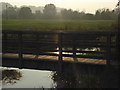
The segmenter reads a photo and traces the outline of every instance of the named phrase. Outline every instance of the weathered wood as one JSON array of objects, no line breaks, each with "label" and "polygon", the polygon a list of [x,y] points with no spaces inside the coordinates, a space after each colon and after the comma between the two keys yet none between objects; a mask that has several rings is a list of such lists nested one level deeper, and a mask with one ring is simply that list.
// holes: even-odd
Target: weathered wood
[{"label": "weathered wood", "polygon": [[76,39],[73,35],[72,43],[73,45],[73,49],[72,47],[73,51],[73,58],[75,62],[78,62],[76,54]]},{"label": "weathered wood", "polygon": [[19,55],[18,53],[19,57],[19,68],[22,68],[22,62],[23,58],[22,51],[22,43],[23,45],[22,40],[22,33],[19,33],[18,35],[19,47]]},{"label": "weathered wood", "polygon": [[108,50],[106,50],[107,56],[107,65],[110,65],[111,61],[110,63],[111,57],[110,59],[111,53],[111,35],[109,35],[111,34],[107,35],[107,42],[105,43],[107,43],[106,47],[107,45],[106,49]]},{"label": "weathered wood", "polygon": [[6,49],[7,51],[7,40],[8,42],[7,37],[7,33],[4,33],[2,38],[4,38],[4,42],[2,39],[2,45],[3,43],[5,44],[1,47],[3,47],[2,50],[3,54]]},{"label": "weathered wood", "polygon": [[35,42],[36,46],[36,57],[34,58],[38,58],[39,54],[39,43],[38,45],[39,38],[39,34],[36,34],[36,41],[35,39],[36,43]]},{"label": "weathered wood", "polygon": [[[76,50],[76,53],[85,53],[98,54],[104,54],[106,52],[96,51],[84,51]],[[74,52],[71,50],[62,50],[62,52],[70,53]]]},{"label": "weathered wood", "polygon": [[[111,37],[115,35],[115,33],[101,32],[58,32],[40,31],[12,31],[7,30],[3,31],[3,34],[11,34],[18,35],[18,38],[14,37],[11,37],[7,38],[7,36],[4,36],[3,39],[3,46],[4,44],[6,48],[3,48],[3,52],[15,53],[19,53],[20,60],[19,58],[19,60],[21,65],[20,65],[22,68],[22,54],[28,54],[45,55],[51,55],[60,57],[58,59],[60,63],[62,62],[62,58],[63,56],[67,57],[71,57],[75,58],[79,57],[88,58],[96,58],[100,59],[101,58],[105,58],[104,56],[105,52],[104,54],[105,51],[85,51],[86,48],[95,48],[93,47],[100,48],[106,48],[106,53],[108,62],[106,63],[110,64],[110,54],[111,48],[115,48],[115,42],[111,42]],[[107,36],[107,42],[106,40],[102,41],[100,41],[96,38],[98,37],[102,37],[106,38]],[[87,53],[87,55],[76,55],[76,53]],[[68,53],[69,54],[64,54],[61,52],[67,52],[74,53],[71,55]],[[64,50],[64,48],[71,48],[71,50]],[[77,48],[84,49],[82,50],[77,50]],[[57,51],[59,51],[59,54],[57,54]],[[9,40],[6,41],[6,38]],[[91,55],[88,54],[93,54],[93,56]],[[102,55],[102,57],[100,56],[97,55]],[[23,35],[24,37],[24,38],[22,37]],[[56,49],[59,48],[59,50]],[[7,46],[6,44],[7,42]]]},{"label": "weathered wood", "polygon": [[63,56],[62,55],[62,33],[59,33],[58,36],[58,40],[59,52],[59,59],[58,57],[59,63],[59,71],[62,71],[62,60]]},{"label": "weathered wood", "polygon": [[[23,68],[26,69],[30,69],[43,70],[58,71],[59,71],[59,64],[57,60],[40,60],[42,59],[34,60],[33,58],[29,59],[31,58],[23,58],[24,63]],[[86,71],[89,75],[91,73],[87,71],[87,67],[88,68],[96,72],[96,71],[100,71],[100,73],[97,72],[96,74],[101,74],[105,68],[107,66],[104,64],[99,64],[83,63],[76,63],[77,70],[81,73],[81,71],[82,71],[84,75]],[[7,67],[11,67],[20,68],[18,67],[19,65],[18,58],[14,58],[4,57],[3,55],[2,60],[3,58],[3,62],[2,66]],[[63,71],[65,72],[69,72],[70,74],[73,73],[73,74],[76,72],[72,71],[73,64],[76,64],[73,62],[65,61],[67,62],[63,62]],[[90,72],[94,75],[96,73]]]},{"label": "weathered wood", "polygon": [[[92,55],[94,56],[84,55],[76,55],[77,58],[83,58],[96,59],[107,59],[104,57],[100,56],[96,56]],[[73,57],[73,55],[69,54],[63,54],[63,57]]]},{"label": "weathered wood", "polygon": [[62,61],[62,33],[61,33],[59,34],[58,35],[58,40],[59,52],[59,61]]},{"label": "weathered wood", "polygon": [[119,64],[120,66],[120,35],[119,37],[120,33],[120,32],[117,32],[116,35],[116,57],[117,61]]}]

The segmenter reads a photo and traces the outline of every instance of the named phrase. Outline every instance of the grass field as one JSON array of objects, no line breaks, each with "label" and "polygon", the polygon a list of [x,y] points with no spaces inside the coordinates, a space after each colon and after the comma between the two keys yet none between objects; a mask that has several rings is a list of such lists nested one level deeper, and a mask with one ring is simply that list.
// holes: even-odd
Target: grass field
[{"label": "grass field", "polygon": [[44,30],[42,31],[47,30],[59,30],[72,31],[70,30],[75,31],[79,31],[77,30],[82,31],[80,30],[84,31],[89,30],[95,31],[93,30],[98,31],[107,31],[111,29],[111,25],[116,22],[112,20],[3,20],[2,25],[2,29],[5,30]]}]

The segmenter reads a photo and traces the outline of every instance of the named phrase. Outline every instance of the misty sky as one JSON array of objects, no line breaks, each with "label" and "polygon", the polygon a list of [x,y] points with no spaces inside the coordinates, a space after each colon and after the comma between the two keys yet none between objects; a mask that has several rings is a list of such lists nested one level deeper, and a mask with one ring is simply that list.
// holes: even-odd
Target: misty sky
[{"label": "misty sky", "polygon": [[84,11],[87,12],[91,13],[95,13],[96,10],[101,8],[105,8],[114,9],[118,1],[119,0],[98,0],[100,1],[96,0],[2,0],[2,2],[7,2],[13,5],[15,5],[19,7],[23,5],[27,5],[40,6],[46,6],[44,5],[49,4],[51,3],[56,5],[56,7],[58,7],[70,9],[70,8],[74,10]]}]

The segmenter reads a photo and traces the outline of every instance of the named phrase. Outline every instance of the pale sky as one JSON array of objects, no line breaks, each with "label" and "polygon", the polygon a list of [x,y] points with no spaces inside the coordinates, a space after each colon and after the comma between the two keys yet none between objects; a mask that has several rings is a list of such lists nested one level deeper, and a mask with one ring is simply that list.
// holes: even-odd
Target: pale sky
[{"label": "pale sky", "polygon": [[91,13],[95,13],[96,10],[101,8],[105,8],[114,9],[118,1],[119,0],[98,0],[100,1],[96,0],[0,0],[0,2],[7,2],[13,5],[15,5],[19,7],[23,5],[27,5],[40,6],[45,6],[47,4],[51,4],[49,3],[55,4],[56,7],[66,8],[68,9],[72,8],[70,9],[76,10],[83,11]]}]

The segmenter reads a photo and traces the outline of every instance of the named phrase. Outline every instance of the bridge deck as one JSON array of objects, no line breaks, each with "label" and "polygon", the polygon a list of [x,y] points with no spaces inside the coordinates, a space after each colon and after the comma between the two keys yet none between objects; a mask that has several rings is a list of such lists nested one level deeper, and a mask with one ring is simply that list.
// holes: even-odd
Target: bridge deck
[{"label": "bridge deck", "polygon": [[[72,57],[63,57],[63,61],[75,62],[86,63],[99,64],[106,64],[106,60],[101,59],[97,59],[83,58],[79,58],[75,59]],[[41,60],[39,59],[44,60],[48,60],[49,59],[54,60],[58,60],[58,56],[54,56],[40,55],[39,56],[27,54],[23,54],[23,58],[32,59],[36,59]],[[14,54],[7,53],[3,54],[2,55],[2,56],[7,57],[11,57],[18,58],[18,54]]]}]

